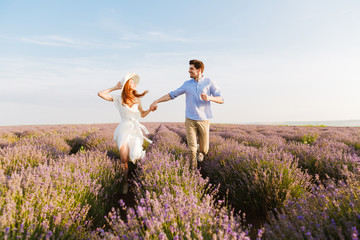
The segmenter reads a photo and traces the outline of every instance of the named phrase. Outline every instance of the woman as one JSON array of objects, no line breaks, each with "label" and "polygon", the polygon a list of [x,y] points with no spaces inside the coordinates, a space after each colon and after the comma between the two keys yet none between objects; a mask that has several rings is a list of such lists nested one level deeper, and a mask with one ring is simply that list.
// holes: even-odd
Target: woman
[{"label": "woman", "polygon": [[[125,170],[122,182],[123,189],[122,190],[123,194],[126,194],[128,190],[127,175],[128,177],[128,159],[134,163],[139,159],[143,158],[145,154],[142,147],[144,137],[149,143],[153,143],[149,139],[143,136],[141,129],[148,133],[147,129],[143,125],[139,123],[140,116],[143,118],[148,115],[151,110],[143,110],[141,103],[140,98],[147,94],[147,90],[140,94],[136,91],[136,87],[139,83],[140,79],[138,75],[134,73],[129,73],[118,83],[113,87],[99,92],[98,96],[108,101],[113,101],[116,107],[120,111],[121,121],[114,133],[114,141],[116,141],[120,154],[121,162]],[[109,93],[115,90],[120,90],[121,95],[110,95]]]}]

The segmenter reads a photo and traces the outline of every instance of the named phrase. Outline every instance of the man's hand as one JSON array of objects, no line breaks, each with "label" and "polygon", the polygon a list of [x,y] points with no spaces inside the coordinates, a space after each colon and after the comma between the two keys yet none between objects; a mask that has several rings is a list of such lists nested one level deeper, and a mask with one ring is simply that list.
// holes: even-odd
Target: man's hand
[{"label": "man's hand", "polygon": [[156,102],[153,102],[150,106],[150,110],[153,111],[157,110],[157,106],[158,107]]},{"label": "man's hand", "polygon": [[210,101],[211,99],[212,98],[204,93],[201,93],[201,97],[203,101]]}]

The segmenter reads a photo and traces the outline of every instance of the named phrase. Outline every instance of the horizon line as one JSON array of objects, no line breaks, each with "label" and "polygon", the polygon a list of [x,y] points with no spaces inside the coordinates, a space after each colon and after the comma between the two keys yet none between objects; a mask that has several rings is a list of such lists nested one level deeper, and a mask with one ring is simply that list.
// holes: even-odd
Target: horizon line
[{"label": "horizon line", "polygon": [[[317,125],[326,125],[324,124],[319,124],[322,123],[341,123],[358,122],[356,126],[351,126],[353,127],[360,126],[360,119],[352,119],[350,120],[317,120],[313,121],[313,120],[291,121],[287,121],[265,122],[215,122],[211,122],[211,124],[223,124],[244,125],[294,125],[298,124],[305,125],[314,125],[308,123],[320,123]],[[59,123],[49,124],[45,123],[41,124],[29,124],[7,125],[1,125],[0,127],[8,127],[41,126],[49,126],[70,125],[90,125],[111,124],[120,124],[117,122],[104,122],[102,123]],[[139,122],[148,123],[183,123],[183,121],[141,121]],[[346,125],[342,125],[340,126],[345,126],[346,128]],[[330,126],[332,125],[327,125]]]}]

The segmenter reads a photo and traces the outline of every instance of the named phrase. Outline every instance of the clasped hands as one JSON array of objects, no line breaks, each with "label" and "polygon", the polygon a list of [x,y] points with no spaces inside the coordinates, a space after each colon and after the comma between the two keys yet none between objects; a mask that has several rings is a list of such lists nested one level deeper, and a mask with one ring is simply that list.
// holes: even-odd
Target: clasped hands
[{"label": "clasped hands", "polygon": [[157,106],[158,107],[156,102],[153,102],[150,106],[150,110],[153,111],[157,110]]}]

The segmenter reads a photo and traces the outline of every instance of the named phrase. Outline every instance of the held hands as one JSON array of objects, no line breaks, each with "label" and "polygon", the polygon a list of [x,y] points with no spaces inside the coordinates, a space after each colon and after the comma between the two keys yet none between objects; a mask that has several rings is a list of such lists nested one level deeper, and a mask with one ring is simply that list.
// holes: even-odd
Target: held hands
[{"label": "held hands", "polygon": [[150,110],[153,111],[157,110],[157,106],[158,108],[157,103],[153,102],[150,106]]},{"label": "held hands", "polygon": [[201,97],[203,101],[210,101],[211,99],[212,98],[204,93],[201,93]]},{"label": "held hands", "polygon": [[[154,111],[157,110],[157,105],[154,101],[150,106],[149,109],[150,111]],[[147,90],[144,92],[148,93],[150,91]]]}]

